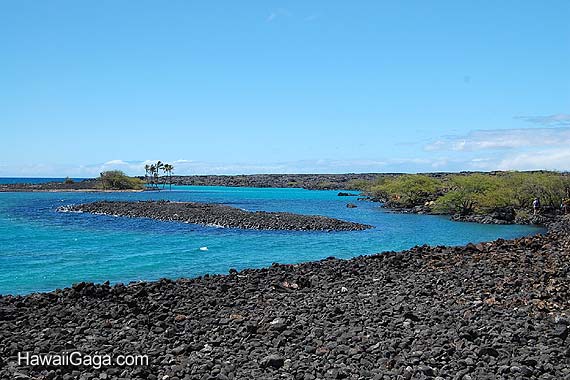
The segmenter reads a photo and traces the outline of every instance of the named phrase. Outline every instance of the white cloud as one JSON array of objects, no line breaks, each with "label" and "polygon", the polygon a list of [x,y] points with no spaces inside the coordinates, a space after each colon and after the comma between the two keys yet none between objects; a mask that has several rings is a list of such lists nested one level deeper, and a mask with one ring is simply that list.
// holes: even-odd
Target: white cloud
[{"label": "white cloud", "polygon": [[448,136],[442,139],[437,140],[424,146],[424,150],[429,151],[445,151],[468,152],[487,150],[516,149],[534,147],[545,147],[570,146],[570,128],[564,127],[552,128],[501,129],[499,130],[479,130],[473,131],[463,136]]},{"label": "white cloud", "polygon": [[549,149],[551,150],[537,151],[512,155],[504,158],[498,163],[497,168],[500,170],[539,170],[543,169],[552,170],[561,170],[566,171],[570,170],[570,149]]},{"label": "white cloud", "polygon": [[[227,174],[272,174],[319,173],[377,172],[403,172],[430,171],[442,169],[448,164],[453,163],[446,158],[423,159],[419,158],[395,158],[384,160],[360,159],[345,160],[331,159],[289,161],[263,164],[247,163],[207,162],[181,159],[170,161],[175,167],[174,174],[186,175]],[[85,165],[0,165],[0,176],[9,177],[13,176],[22,177],[63,177],[68,176],[78,178],[97,177],[101,172],[109,170],[121,170],[130,175],[144,175],[144,165],[156,162],[158,160],[130,161],[115,159],[101,164]]]},{"label": "white cloud", "polygon": [[514,118],[522,120],[529,122],[542,125],[551,126],[565,126],[570,125],[570,114],[564,114],[560,113],[562,114],[557,114],[545,116],[518,116]]},{"label": "white cloud", "polygon": [[103,165],[125,165],[128,163],[122,160],[112,160],[107,162]]}]

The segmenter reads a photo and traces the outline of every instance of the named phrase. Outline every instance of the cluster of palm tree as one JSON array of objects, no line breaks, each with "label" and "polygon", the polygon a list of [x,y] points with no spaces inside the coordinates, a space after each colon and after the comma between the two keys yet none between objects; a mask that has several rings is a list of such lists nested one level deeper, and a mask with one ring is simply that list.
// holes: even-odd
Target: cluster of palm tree
[{"label": "cluster of palm tree", "polygon": [[[159,161],[154,164],[148,164],[144,166],[145,172],[145,177],[147,184],[151,187],[158,189],[161,176],[159,174],[161,170],[165,175],[163,178],[167,178],[170,190],[172,186],[172,173],[174,169],[173,165]],[[163,179],[162,184],[162,188],[166,187],[165,186],[166,183]]]}]

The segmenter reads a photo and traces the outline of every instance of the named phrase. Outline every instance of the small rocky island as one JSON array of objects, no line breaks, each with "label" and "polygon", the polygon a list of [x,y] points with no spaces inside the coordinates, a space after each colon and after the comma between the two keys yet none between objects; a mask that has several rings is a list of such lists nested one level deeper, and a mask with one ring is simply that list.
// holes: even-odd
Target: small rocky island
[{"label": "small rocky island", "polygon": [[149,218],[164,221],[175,221],[217,227],[265,230],[330,231],[357,231],[373,228],[372,226],[318,215],[303,215],[283,212],[247,211],[225,205],[189,202],[151,201],[126,202],[122,201],[99,201],[97,202],[59,207],[58,212],[84,212],[94,214],[128,217],[138,217]]}]

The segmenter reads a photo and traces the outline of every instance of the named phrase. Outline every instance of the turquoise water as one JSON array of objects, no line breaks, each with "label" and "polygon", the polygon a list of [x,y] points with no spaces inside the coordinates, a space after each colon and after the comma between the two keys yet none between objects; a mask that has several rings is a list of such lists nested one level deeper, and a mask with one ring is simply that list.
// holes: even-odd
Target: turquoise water
[{"label": "turquoise water", "polygon": [[[541,232],[539,228],[527,226],[501,226],[451,222],[444,217],[387,213],[376,203],[357,201],[352,197],[337,197],[337,191],[312,191],[300,189],[268,189],[177,186],[172,191],[131,193],[0,193],[0,294],[22,294],[65,287],[80,281],[105,282],[123,282],[197,276],[207,273],[226,273],[231,268],[263,267],[274,263],[294,263],[331,257],[347,258],[389,250],[401,250],[423,243],[452,245],[514,237]],[[63,205],[101,200],[127,200],[167,199],[181,201],[216,202],[251,210],[286,211],[307,214],[319,214],[374,225],[373,230],[350,232],[302,232],[260,231],[214,228],[180,223],[57,212],[56,208]],[[346,207],[346,202],[357,202],[359,208],[351,209]],[[208,247],[207,251],[200,250],[200,247]]]}]

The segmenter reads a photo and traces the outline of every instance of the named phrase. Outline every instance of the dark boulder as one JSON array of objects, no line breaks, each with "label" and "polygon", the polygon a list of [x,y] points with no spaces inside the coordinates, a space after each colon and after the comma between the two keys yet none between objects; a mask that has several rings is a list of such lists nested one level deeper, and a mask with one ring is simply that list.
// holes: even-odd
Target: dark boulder
[{"label": "dark boulder", "polygon": [[265,368],[270,367],[277,369],[282,367],[284,364],[284,359],[282,356],[275,354],[274,354],[266,356],[266,357],[260,361],[260,366]]}]

